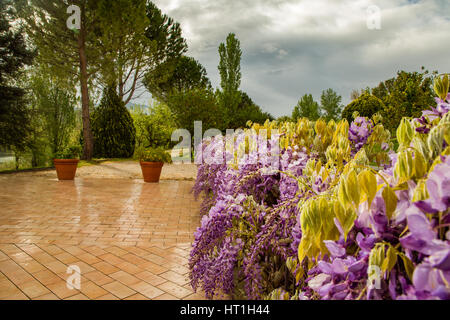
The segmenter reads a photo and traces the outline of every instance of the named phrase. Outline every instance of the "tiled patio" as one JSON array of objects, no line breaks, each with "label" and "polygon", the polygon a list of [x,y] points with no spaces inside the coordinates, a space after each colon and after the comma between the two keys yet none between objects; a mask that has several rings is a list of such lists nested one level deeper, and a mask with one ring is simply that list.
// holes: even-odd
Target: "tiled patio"
[{"label": "tiled patio", "polygon": [[[191,192],[193,181],[162,181],[158,184],[144,184],[142,180],[124,179],[88,179],[78,178],[74,181],[60,182],[53,178],[4,175],[0,177],[0,299],[202,299],[203,295],[194,293],[189,284],[187,263],[190,245],[195,230],[199,223],[199,203],[194,200]],[[81,270],[81,290],[68,289],[66,285],[67,267],[76,264]]]}]

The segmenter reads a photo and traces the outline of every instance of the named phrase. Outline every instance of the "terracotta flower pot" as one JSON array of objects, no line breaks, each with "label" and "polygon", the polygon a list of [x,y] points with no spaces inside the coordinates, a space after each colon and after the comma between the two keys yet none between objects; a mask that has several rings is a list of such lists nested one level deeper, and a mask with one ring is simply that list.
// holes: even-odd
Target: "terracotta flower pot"
[{"label": "terracotta flower pot", "polygon": [[143,176],[145,182],[154,183],[160,182],[159,181],[160,177],[162,169],[162,168],[164,164],[163,162],[147,162],[141,161],[140,163]]},{"label": "terracotta flower pot", "polygon": [[59,180],[72,180],[75,178],[75,174],[77,169],[77,167],[79,160],[77,159],[54,159],[54,164],[57,172],[57,176]]}]

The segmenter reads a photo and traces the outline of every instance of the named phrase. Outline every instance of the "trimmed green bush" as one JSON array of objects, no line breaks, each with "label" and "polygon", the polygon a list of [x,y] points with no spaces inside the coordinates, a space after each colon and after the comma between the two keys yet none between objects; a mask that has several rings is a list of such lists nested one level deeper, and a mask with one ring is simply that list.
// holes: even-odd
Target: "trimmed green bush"
[{"label": "trimmed green bush", "polygon": [[65,149],[55,154],[55,159],[78,159],[82,153],[82,149],[81,146],[77,145],[73,145],[73,146],[66,147]]},{"label": "trimmed green bush", "polygon": [[356,110],[360,116],[367,117],[371,117],[376,113],[382,113],[385,108],[384,103],[378,98],[366,92],[358,98],[345,107],[342,113],[342,118],[345,118],[350,124],[353,120],[353,114]]},{"label": "trimmed green bush", "polygon": [[142,150],[140,151],[138,156],[140,161],[149,162],[158,162],[171,163],[172,161],[170,153],[169,153],[159,146],[158,148],[151,148]]},{"label": "trimmed green bush", "polygon": [[136,132],[131,115],[119,97],[116,92],[115,86],[110,86],[104,89],[102,100],[100,104],[94,111],[92,115],[92,130],[94,138],[94,157],[99,158],[128,158],[133,155],[135,146],[135,138]]}]

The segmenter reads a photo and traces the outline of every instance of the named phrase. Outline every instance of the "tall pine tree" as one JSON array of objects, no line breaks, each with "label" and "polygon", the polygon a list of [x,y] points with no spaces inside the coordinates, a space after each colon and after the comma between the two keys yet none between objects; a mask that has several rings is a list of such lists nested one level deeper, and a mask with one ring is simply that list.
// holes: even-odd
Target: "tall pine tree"
[{"label": "tall pine tree", "polygon": [[26,91],[20,87],[17,80],[20,76],[23,67],[31,64],[34,56],[34,53],[28,49],[25,42],[23,29],[19,28],[15,28],[11,25],[17,18],[15,9],[13,7],[13,1],[7,0],[0,0],[0,146],[22,150],[26,148],[28,135],[30,130],[30,120],[25,98]]},{"label": "tall pine tree", "polygon": [[[90,121],[90,109],[91,101],[89,93],[89,86],[98,70],[98,66],[92,62],[98,61],[100,54],[98,39],[98,12],[95,0],[32,0],[28,1],[16,0],[16,6],[21,10],[21,16],[26,23],[28,34],[39,52],[38,58],[39,62],[49,66],[55,75],[71,79],[79,84],[81,95],[84,150],[83,148],[83,159],[91,159],[93,154],[93,140]],[[80,20],[79,29],[69,29],[68,24],[73,17]],[[67,13],[70,6],[78,8],[80,12]]]},{"label": "tall pine tree", "polygon": [[156,69],[167,71],[167,66],[171,66],[187,49],[186,40],[182,37],[180,25],[161,11],[153,2],[145,0],[96,0],[97,9],[99,18],[99,41],[102,54],[99,60],[102,76],[101,82],[106,86],[113,82],[117,83],[119,97],[126,104],[143,93],[143,78]]},{"label": "tall pine tree", "polygon": [[211,87],[211,83],[207,76],[206,70],[196,59],[184,55],[174,61],[169,61],[156,67],[155,69],[147,73],[144,80],[144,83],[147,89],[151,92],[152,96],[157,98],[167,103],[170,97],[170,95],[189,91],[198,88],[206,89]]}]

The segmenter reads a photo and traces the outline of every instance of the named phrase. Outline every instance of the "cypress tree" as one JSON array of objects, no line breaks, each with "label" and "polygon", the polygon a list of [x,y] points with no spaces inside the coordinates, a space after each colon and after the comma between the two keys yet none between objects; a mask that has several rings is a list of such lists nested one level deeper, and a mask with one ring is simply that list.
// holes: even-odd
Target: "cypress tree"
[{"label": "cypress tree", "polygon": [[115,84],[104,88],[103,96],[100,105],[94,111],[92,117],[92,129],[94,137],[94,156],[98,158],[128,158],[133,155],[135,146],[135,136],[136,132],[131,115],[123,102],[117,94]]}]

